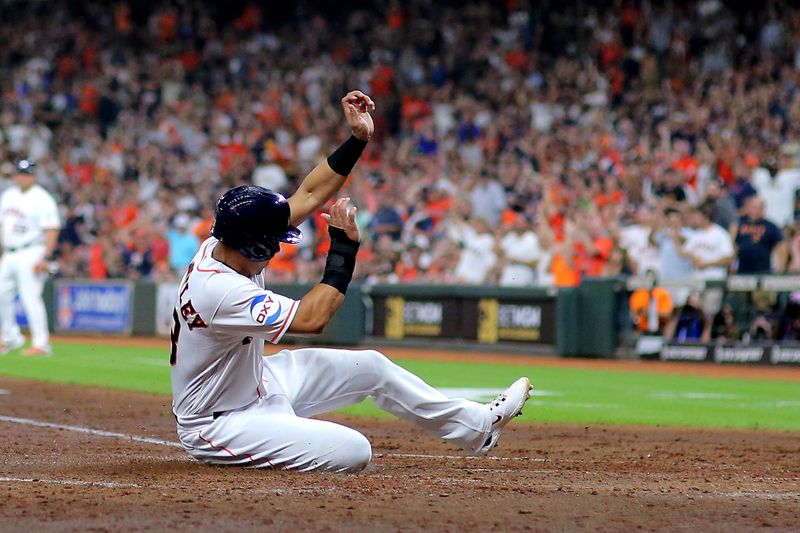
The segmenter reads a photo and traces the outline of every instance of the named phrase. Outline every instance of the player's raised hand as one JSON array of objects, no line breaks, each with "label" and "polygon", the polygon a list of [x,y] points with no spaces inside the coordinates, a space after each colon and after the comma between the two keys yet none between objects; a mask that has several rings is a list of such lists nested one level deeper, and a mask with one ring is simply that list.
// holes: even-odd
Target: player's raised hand
[{"label": "player's raised hand", "polygon": [[323,213],[322,217],[327,220],[330,225],[344,230],[348,238],[356,242],[360,241],[360,236],[357,224],[355,219],[357,211],[355,206],[349,209],[347,207],[350,197],[341,198],[334,203],[330,210],[330,214]]},{"label": "player's raised hand", "polygon": [[368,112],[375,109],[375,105],[371,98],[360,91],[356,90],[348,93],[341,101],[345,116],[354,136],[363,141],[368,141],[374,132],[374,124],[371,116]]}]

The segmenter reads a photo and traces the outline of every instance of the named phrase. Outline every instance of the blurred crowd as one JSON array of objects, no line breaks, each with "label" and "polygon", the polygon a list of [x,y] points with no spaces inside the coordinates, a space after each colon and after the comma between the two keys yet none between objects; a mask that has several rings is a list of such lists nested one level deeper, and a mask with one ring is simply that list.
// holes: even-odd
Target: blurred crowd
[{"label": "blurred crowd", "polygon": [[[183,1],[159,3],[43,2],[3,4],[0,26],[0,161],[22,155],[38,160],[39,180],[60,199],[64,222],[59,251],[62,276],[175,279],[210,231],[215,198],[227,187],[252,182],[290,195],[303,177],[349,135],[338,102],[348,89],[362,89],[376,101],[376,134],[342,193],[354,199],[364,237],[355,278],[370,283],[450,283],[573,286],[584,277],[625,274],[720,279],[729,273],[800,272],[800,211],[796,210],[800,177],[800,10],[780,2],[724,4],[718,0],[666,3],[628,0],[563,3],[517,1],[457,3],[414,0],[328,6],[302,2],[277,14],[255,3],[205,4]],[[319,215],[303,224],[304,241],[274,258],[268,271],[271,282],[319,280],[327,247],[325,221]]]}]

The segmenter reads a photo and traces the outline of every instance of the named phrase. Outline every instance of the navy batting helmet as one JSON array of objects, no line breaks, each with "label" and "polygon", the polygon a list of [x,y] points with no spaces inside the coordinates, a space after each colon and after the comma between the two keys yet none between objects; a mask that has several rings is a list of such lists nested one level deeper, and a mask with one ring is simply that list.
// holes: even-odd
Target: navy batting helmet
[{"label": "navy batting helmet", "polygon": [[280,194],[259,186],[239,186],[225,192],[217,202],[215,222],[211,234],[226,245],[238,251],[251,261],[268,261],[279,249],[279,242],[296,244],[303,238],[300,230],[290,224],[290,208],[286,199]]}]

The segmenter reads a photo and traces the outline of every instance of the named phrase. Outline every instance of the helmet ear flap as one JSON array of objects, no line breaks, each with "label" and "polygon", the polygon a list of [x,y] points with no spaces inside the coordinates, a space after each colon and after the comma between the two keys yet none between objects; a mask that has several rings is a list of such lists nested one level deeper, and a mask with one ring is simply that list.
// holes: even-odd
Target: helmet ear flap
[{"label": "helmet ear flap", "polygon": [[259,243],[254,243],[248,246],[240,248],[239,251],[243,255],[250,260],[255,262],[268,261],[280,250],[280,243],[276,240],[272,241],[267,241]]}]

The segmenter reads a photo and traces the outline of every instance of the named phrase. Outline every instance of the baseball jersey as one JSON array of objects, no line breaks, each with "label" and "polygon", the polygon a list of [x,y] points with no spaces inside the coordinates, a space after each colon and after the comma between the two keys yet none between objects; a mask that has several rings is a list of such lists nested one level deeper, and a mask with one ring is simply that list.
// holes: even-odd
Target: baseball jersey
[{"label": "baseball jersey", "polygon": [[247,278],[210,256],[218,241],[212,237],[204,241],[191,263],[179,286],[177,302],[173,311],[172,350],[170,359],[174,414],[178,417],[189,417],[236,409],[250,404],[265,393],[262,377],[265,340],[277,344],[289,327],[296,313],[299,302],[266,290],[263,274]]},{"label": "baseball jersey", "polygon": [[0,202],[0,224],[2,228],[2,247],[7,248],[16,248],[33,244],[44,244],[44,231],[50,229],[56,229],[60,227],[60,220],[56,203],[52,196],[40,185],[34,184],[27,190],[23,192],[18,186],[13,186],[3,192]]}]

